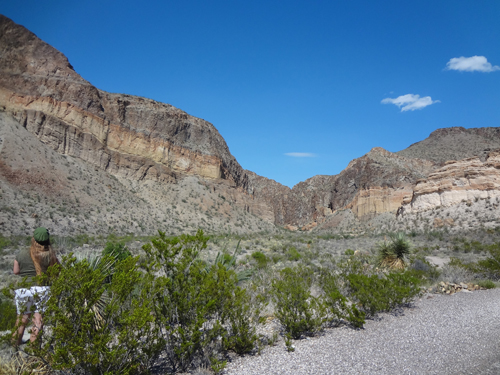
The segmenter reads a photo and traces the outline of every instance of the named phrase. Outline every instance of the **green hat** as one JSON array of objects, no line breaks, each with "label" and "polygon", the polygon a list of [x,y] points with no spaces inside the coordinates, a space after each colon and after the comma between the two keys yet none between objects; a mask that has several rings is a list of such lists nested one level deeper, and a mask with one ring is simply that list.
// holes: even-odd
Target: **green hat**
[{"label": "green hat", "polygon": [[43,227],[39,227],[34,231],[34,235],[33,236],[36,242],[41,243],[43,243],[49,240],[49,232],[47,229]]}]

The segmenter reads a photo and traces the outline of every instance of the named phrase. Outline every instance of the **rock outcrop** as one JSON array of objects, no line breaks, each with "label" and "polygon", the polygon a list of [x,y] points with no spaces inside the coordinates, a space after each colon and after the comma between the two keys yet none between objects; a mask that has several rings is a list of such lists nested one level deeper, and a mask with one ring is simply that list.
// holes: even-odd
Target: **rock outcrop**
[{"label": "rock outcrop", "polygon": [[[129,189],[133,201],[137,189],[143,189],[141,198],[150,205],[142,216],[119,221],[119,225],[130,230],[138,226],[140,221],[156,226],[159,221],[173,224],[187,219],[199,225],[217,221],[217,227],[226,230],[245,227],[262,230],[272,223],[293,230],[331,230],[357,222],[365,222],[379,215],[395,218],[398,212],[418,212],[439,206],[448,207],[471,199],[500,196],[500,155],[492,150],[500,149],[500,128],[449,128],[436,130],[426,139],[396,153],[376,147],[365,155],[350,162],[346,169],[336,175],[319,175],[299,183],[291,189],[272,180],[243,169],[231,154],[225,141],[213,125],[170,105],[131,95],[107,93],[98,89],[77,74],[65,56],[23,27],[0,15],[0,109],[0,125],[7,124],[0,132],[7,139],[21,139],[27,131],[52,152],[79,160],[90,167],[77,167],[86,170],[88,181],[99,181],[103,175],[91,179],[92,170],[121,179],[122,187],[116,187],[116,198],[102,196],[98,202],[85,184],[63,178],[72,169],[59,159],[59,167],[54,166],[60,193],[75,202],[78,187],[87,189],[89,207],[96,204],[111,204]],[[39,168],[36,161],[31,160],[30,168],[23,168],[21,156],[12,159],[13,145],[0,150],[0,184],[6,181],[5,189],[15,195],[12,189],[25,188],[35,176],[27,170]],[[174,194],[173,184],[198,191],[187,196]],[[449,219],[436,218],[435,227],[452,225]],[[50,186],[56,181],[39,179],[41,185]],[[179,197],[184,204],[181,212],[175,210]],[[58,159],[52,154],[41,158],[46,162]],[[147,212],[155,212],[154,218],[147,218]],[[40,147],[38,154],[49,155]],[[36,148],[31,138],[28,147]],[[89,226],[90,218],[81,227]],[[128,209],[123,206],[124,217]]]},{"label": "rock outcrop", "polygon": [[438,207],[448,207],[473,200],[500,197],[500,151],[493,151],[488,153],[484,161],[478,157],[468,158],[457,161],[449,161],[442,167],[430,174],[427,178],[419,180],[414,188],[412,200],[404,205],[405,212],[417,212],[424,211]]},{"label": "rock outcrop", "polygon": [[[426,160],[405,158],[376,146],[367,154],[350,162],[346,169],[336,176],[316,176],[294,186],[291,194],[297,204],[293,207],[289,223],[302,226],[312,222],[323,222],[337,211],[347,209],[351,210],[355,217],[360,220],[366,220],[378,214],[390,212],[395,215],[399,207],[405,202],[411,201],[412,193],[412,188],[416,181],[426,176],[434,167],[434,163]],[[301,200],[306,204],[300,204]]]},{"label": "rock outcrop", "polygon": [[80,158],[115,175],[138,180],[147,179],[158,181],[170,181],[180,175],[194,175],[209,179],[224,179],[245,190],[248,186],[247,177],[242,168],[231,154],[224,140],[212,124],[194,117],[175,107],[148,99],[133,96],[107,93],[97,89],[78,75],[69,63],[65,56],[27,30],[4,16],[0,16],[0,104],[4,110],[13,114],[31,133],[58,152]]}]

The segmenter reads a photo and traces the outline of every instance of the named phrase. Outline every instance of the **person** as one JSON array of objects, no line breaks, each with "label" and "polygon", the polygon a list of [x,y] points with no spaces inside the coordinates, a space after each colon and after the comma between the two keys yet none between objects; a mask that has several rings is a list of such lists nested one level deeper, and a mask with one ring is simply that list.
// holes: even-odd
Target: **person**
[{"label": "person", "polygon": [[[13,335],[13,343],[17,346],[21,344],[25,329],[32,314],[33,316],[33,325],[29,341],[34,342],[41,331],[43,327],[43,319],[42,314],[45,309],[45,304],[49,297],[49,286],[36,285],[29,288],[20,288],[15,290],[15,300],[18,317],[16,323],[16,329]],[[34,232],[29,249],[25,248],[20,251],[15,258],[13,270],[14,274],[25,277],[30,281],[36,276],[45,273],[49,267],[59,262],[51,245],[49,231],[45,228],[39,227]]]}]

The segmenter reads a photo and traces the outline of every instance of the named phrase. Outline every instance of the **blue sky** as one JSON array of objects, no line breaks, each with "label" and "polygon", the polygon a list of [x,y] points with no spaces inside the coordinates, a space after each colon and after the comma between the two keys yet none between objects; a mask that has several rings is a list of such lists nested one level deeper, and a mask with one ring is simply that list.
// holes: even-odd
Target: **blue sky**
[{"label": "blue sky", "polygon": [[242,1],[238,0],[172,1],[36,1],[18,0],[0,3],[0,11],[64,53],[79,74],[102,90],[142,96],[168,103],[212,123],[226,140],[231,152],[243,167],[289,186],[318,174],[337,174],[353,159],[363,155],[376,146],[395,152],[425,138],[435,129],[449,126],[478,127],[500,127],[500,0],[382,1]]}]

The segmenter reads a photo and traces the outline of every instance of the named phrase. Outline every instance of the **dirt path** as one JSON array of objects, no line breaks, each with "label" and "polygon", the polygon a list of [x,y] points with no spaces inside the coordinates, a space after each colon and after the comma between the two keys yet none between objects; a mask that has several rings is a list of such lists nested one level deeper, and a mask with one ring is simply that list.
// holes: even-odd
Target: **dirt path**
[{"label": "dirt path", "polygon": [[397,316],[385,314],[377,321],[368,321],[364,330],[354,330],[346,327],[328,330],[323,336],[294,342],[296,349],[292,354],[286,351],[283,342],[264,350],[260,356],[238,358],[227,366],[225,374],[237,375],[266,374],[421,374],[500,374],[500,288],[494,290],[458,293],[451,296],[441,295],[431,295],[416,302],[415,307],[403,310],[404,315]]}]

